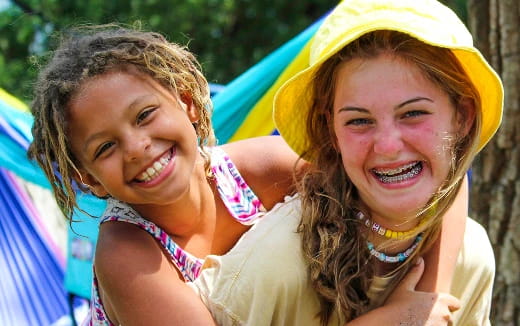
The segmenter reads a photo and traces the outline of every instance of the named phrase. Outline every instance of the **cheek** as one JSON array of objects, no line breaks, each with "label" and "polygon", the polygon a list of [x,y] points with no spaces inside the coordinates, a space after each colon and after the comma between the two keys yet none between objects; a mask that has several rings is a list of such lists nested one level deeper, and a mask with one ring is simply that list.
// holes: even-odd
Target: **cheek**
[{"label": "cheek", "polygon": [[418,150],[430,156],[432,155],[436,157],[444,157],[451,154],[455,141],[453,130],[441,129],[429,124],[407,130],[407,138],[409,142],[413,143]]},{"label": "cheek", "polygon": [[370,141],[365,137],[344,137],[338,139],[338,148],[341,153],[344,168],[347,174],[351,175],[355,171],[363,168],[366,161],[367,161],[371,145]]}]

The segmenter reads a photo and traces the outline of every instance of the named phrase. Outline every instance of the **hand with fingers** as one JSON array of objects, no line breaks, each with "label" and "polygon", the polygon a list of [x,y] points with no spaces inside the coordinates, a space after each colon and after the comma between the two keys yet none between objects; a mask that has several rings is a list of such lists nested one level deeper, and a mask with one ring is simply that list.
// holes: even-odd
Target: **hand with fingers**
[{"label": "hand with fingers", "polygon": [[417,262],[408,273],[392,293],[385,304],[386,307],[398,312],[400,321],[399,325],[405,326],[420,325],[428,326],[447,325],[452,325],[452,313],[460,308],[460,301],[453,296],[447,293],[424,292],[415,290],[417,284],[422,276],[424,269],[424,260],[420,257]]},{"label": "hand with fingers", "polygon": [[358,325],[369,326],[380,326],[383,317],[385,321],[385,325],[400,326],[437,326],[452,325],[452,318],[451,313],[460,308],[460,303],[458,299],[451,295],[446,293],[424,292],[415,290],[417,284],[421,278],[424,270],[424,260],[421,257],[395,289],[382,307],[373,310],[363,315],[348,323],[347,326],[354,326]]}]

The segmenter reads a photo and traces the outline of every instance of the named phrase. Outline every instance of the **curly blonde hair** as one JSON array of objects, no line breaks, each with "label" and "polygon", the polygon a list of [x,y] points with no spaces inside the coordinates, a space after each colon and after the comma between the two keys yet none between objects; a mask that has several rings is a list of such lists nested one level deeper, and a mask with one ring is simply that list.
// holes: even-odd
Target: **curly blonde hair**
[{"label": "curly blonde hair", "polygon": [[[298,186],[302,201],[303,216],[299,228],[303,238],[302,242],[303,250],[309,263],[311,281],[320,299],[321,308],[320,317],[323,326],[328,323],[333,313],[338,313],[347,320],[351,320],[365,312],[371,303],[366,294],[374,274],[373,261],[366,246],[366,236],[361,230],[356,214],[359,210],[369,216],[369,209],[361,202],[356,188],[345,172],[340,155],[335,146],[335,135],[332,127],[333,105],[338,67],[343,63],[355,58],[368,59],[374,58],[383,53],[390,53],[418,67],[428,79],[447,93],[455,107],[457,116],[464,121],[468,114],[463,103],[472,102],[476,115],[469,132],[455,139],[450,172],[445,182],[432,197],[427,205],[418,211],[416,218],[420,220],[429,214],[415,234],[424,233],[420,249],[414,252],[414,256],[424,253],[437,237],[443,215],[454,200],[463,178],[477,152],[481,120],[480,98],[479,94],[453,53],[448,49],[428,45],[406,34],[393,31],[380,30],[368,33],[349,44],[321,65],[313,78],[311,87],[313,102],[307,121],[307,131],[310,143],[305,153],[314,159],[312,166],[300,180]],[[413,255],[399,267],[397,281],[408,269],[414,260]],[[394,284],[386,290],[386,295],[393,290]]]},{"label": "curly blonde hair", "polygon": [[[94,77],[113,71],[124,70],[132,67],[149,76],[174,93],[190,96],[201,117],[195,127],[201,149],[215,144],[214,134],[210,119],[212,108],[208,83],[201,71],[201,67],[194,55],[183,46],[170,42],[161,34],[113,24],[94,26],[83,26],[71,29],[61,40],[61,44],[52,55],[46,67],[40,73],[35,86],[34,99],[31,107],[34,120],[32,131],[34,139],[28,150],[28,158],[35,159],[42,168],[50,182],[57,202],[66,217],[71,220],[75,208],[79,209],[77,202],[77,190],[86,191],[86,187],[79,182],[79,162],[73,155],[67,136],[67,116],[71,100],[80,89],[84,82]],[[210,175],[209,155],[204,151],[206,174]]]}]

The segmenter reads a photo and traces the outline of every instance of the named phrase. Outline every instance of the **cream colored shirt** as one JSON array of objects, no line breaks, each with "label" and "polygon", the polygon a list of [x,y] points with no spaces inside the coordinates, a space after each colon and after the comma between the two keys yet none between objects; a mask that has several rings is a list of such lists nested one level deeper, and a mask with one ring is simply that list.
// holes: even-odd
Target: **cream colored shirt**
[{"label": "cream colored shirt", "polygon": [[[200,276],[191,286],[200,296],[219,325],[252,325],[256,326],[269,325],[287,326],[292,325],[311,326],[319,325],[318,313],[320,308],[318,299],[309,281],[307,267],[302,253],[300,235],[295,232],[301,216],[299,197],[295,196],[276,206],[245,233],[233,248],[223,256],[208,256]],[[489,314],[491,299],[491,291],[495,269],[493,252],[485,231],[479,224],[468,218],[464,241],[458,260],[453,282],[452,294],[462,299],[462,307],[455,315],[456,325],[466,326],[477,325],[489,325]],[[336,314],[329,325],[344,325]]]},{"label": "cream colored shirt", "polygon": [[[468,218],[466,224],[463,243],[457,260],[452,282],[450,293],[461,300],[461,308],[452,315],[453,321],[453,325],[470,326],[486,326],[491,325],[489,319],[492,295],[492,290],[495,272],[495,265],[494,254],[488,237],[486,232],[482,226],[472,219]],[[391,277],[376,277],[371,287],[368,292],[368,296],[376,302],[386,287],[391,281]]]},{"label": "cream colored shirt", "polygon": [[453,314],[454,325],[467,326],[472,326],[491,325],[489,318],[492,298],[492,290],[495,273],[495,260],[493,250],[487,234],[484,228],[474,220],[468,217],[467,221],[463,245],[459,254],[450,293],[461,300],[461,308]]}]

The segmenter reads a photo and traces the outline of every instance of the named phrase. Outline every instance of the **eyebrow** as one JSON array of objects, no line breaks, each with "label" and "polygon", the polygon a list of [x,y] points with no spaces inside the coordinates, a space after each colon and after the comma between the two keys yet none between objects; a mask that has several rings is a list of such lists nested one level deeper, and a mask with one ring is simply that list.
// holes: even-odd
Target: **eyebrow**
[{"label": "eyebrow", "polygon": [[152,94],[145,94],[147,95],[143,95],[139,96],[136,98],[128,105],[127,109],[132,110],[139,106],[140,103],[145,101],[149,99],[156,99],[156,96]]},{"label": "eyebrow", "polygon": [[100,132],[89,136],[85,141],[83,147],[83,151],[86,152],[90,144],[91,143],[96,139],[102,137],[103,133],[104,132]]},{"label": "eyebrow", "polygon": [[[139,104],[149,99],[150,98],[157,98],[153,95],[148,94],[139,96],[132,101],[127,107],[127,111],[132,111],[139,107]],[[85,141],[83,147],[83,151],[87,151],[89,144],[96,139],[102,137],[103,135],[103,131],[102,131],[89,136]]]},{"label": "eyebrow", "polygon": [[[403,102],[394,107],[394,111],[410,104],[422,101],[427,101],[432,103],[435,102],[431,99],[426,97],[422,97],[418,96],[418,97],[413,98]],[[360,107],[351,106],[347,106],[339,109],[338,112],[347,111],[352,111],[368,113],[369,111],[370,110]]]},{"label": "eyebrow", "polygon": [[406,101],[402,103],[395,107],[395,110],[403,107],[410,104],[417,102],[423,101],[427,101],[432,103],[435,102],[431,99],[426,97],[421,97],[419,96]]}]

